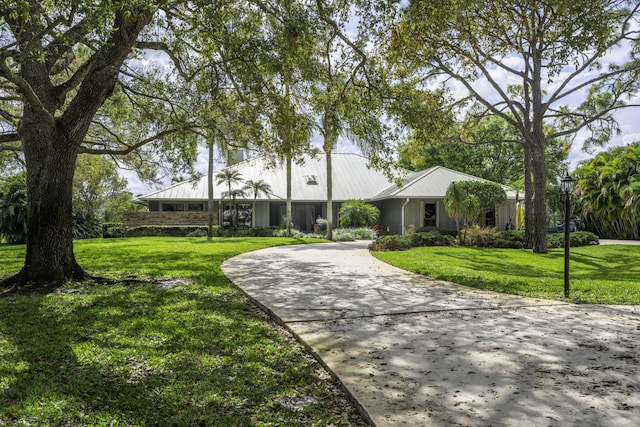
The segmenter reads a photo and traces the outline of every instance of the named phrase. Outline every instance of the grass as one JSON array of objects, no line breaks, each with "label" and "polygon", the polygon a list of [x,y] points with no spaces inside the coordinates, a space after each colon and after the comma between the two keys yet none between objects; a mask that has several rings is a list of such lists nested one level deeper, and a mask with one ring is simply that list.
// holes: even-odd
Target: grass
[{"label": "grass", "polygon": [[[134,281],[117,284],[69,283],[54,293],[38,295],[12,295],[0,297],[0,425],[79,426],[326,426],[364,425],[362,421],[330,378],[296,341],[246,301],[242,293],[221,274],[220,263],[236,254],[269,246],[304,242],[299,240],[282,238],[204,239],[190,238],[136,238],[126,239],[78,241],[75,248],[78,261],[92,274],[112,277],[185,278],[174,282]],[[0,275],[16,273],[23,262],[24,246],[0,246]],[[287,407],[287,399],[312,395],[316,402],[301,410]]]},{"label": "grass", "polygon": [[[467,247],[421,247],[399,252],[375,252],[374,256],[385,262],[406,270],[472,287],[531,297],[564,301],[564,249],[553,249],[547,254],[534,254],[530,251],[509,249],[494,249]],[[570,258],[570,294],[569,301],[577,303],[616,304],[640,304],[640,246],[604,245],[572,248]]]}]

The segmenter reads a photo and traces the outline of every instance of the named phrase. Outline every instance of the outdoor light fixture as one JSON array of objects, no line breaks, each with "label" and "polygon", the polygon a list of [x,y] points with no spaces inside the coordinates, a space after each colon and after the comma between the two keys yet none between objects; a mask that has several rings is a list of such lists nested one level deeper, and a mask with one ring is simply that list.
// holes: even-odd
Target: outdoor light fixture
[{"label": "outdoor light fixture", "polygon": [[568,171],[560,181],[560,186],[565,195],[565,214],[564,229],[565,233],[564,240],[564,296],[569,297],[569,272],[570,232],[570,194],[574,191],[575,180],[569,176]]}]

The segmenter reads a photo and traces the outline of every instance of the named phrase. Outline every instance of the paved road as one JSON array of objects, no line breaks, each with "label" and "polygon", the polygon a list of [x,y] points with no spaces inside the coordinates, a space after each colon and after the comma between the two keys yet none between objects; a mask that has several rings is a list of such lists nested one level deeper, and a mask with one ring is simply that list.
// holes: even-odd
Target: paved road
[{"label": "paved road", "polygon": [[280,320],[304,342],[340,380],[376,426],[636,426],[640,424],[640,307],[579,305],[525,298],[475,290],[409,273],[380,262],[368,253],[365,242],[352,242],[278,247],[245,254],[226,261],[222,267],[225,274],[251,297]]}]

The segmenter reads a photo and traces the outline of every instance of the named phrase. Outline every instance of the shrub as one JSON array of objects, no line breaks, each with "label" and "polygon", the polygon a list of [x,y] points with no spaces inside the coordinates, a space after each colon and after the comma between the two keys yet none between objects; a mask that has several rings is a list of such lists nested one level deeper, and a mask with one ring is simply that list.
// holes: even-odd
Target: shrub
[{"label": "shrub", "polygon": [[0,241],[5,240],[9,243],[16,244],[25,243],[27,235],[27,206],[26,183],[23,181],[19,181],[9,186],[5,193],[0,192]]},{"label": "shrub", "polygon": [[355,234],[350,231],[352,229],[337,229],[333,234],[333,241],[339,242],[342,241],[353,241],[357,240],[357,238]]},{"label": "shrub", "polygon": [[125,235],[128,237],[155,236],[184,237],[198,229],[204,230],[206,236],[207,226],[140,226],[138,227],[133,227],[125,229]]},{"label": "shrub", "polygon": [[524,249],[524,243],[521,241],[513,240],[502,238],[499,235],[492,243],[492,248],[496,248],[519,249]]},{"label": "shrub", "polygon": [[449,235],[445,235],[435,232],[420,232],[414,233],[411,237],[411,242],[412,246],[451,246],[455,244],[455,238]]},{"label": "shrub", "polygon": [[99,220],[91,215],[85,215],[81,213],[73,213],[73,229],[74,239],[81,239],[98,238],[102,236],[102,226]]},{"label": "shrub", "polygon": [[465,245],[492,248],[524,249],[524,232],[517,230],[499,231],[494,228],[482,228],[477,226],[468,228],[465,230],[467,234]]},{"label": "shrub", "polygon": [[256,226],[242,231],[242,235],[250,237],[272,237],[274,234],[274,228],[270,227]]},{"label": "shrub", "polygon": [[124,237],[125,231],[122,223],[107,222],[102,224],[102,238],[119,238]]},{"label": "shrub", "polygon": [[467,227],[460,232],[461,237],[460,241],[462,245],[467,246],[490,247],[494,247],[493,242],[498,239],[499,231],[494,228],[483,228],[476,225],[476,226]]},{"label": "shrub", "polygon": [[524,231],[522,230],[506,230],[499,233],[502,239],[510,241],[517,241],[521,243],[525,242],[524,241]]},{"label": "shrub", "polygon": [[377,237],[376,231],[372,228],[364,227],[358,228],[338,228],[333,230],[333,240],[336,241],[359,240],[375,240]]},{"label": "shrub", "polygon": [[[276,237],[287,237],[287,232],[286,228],[279,228],[275,230],[274,229],[273,236]],[[291,236],[294,237],[303,237],[304,235],[303,233],[298,230],[291,228]]]},{"label": "shrub", "polygon": [[206,230],[200,229],[196,229],[186,234],[186,237],[207,237],[208,231]]},{"label": "shrub", "polygon": [[[598,236],[593,233],[584,231],[578,231],[570,233],[570,247],[576,247],[600,244]],[[559,248],[564,247],[564,233],[555,233],[547,235],[547,244],[549,248]]]},{"label": "shrub", "polygon": [[[454,237],[454,238],[458,236],[458,231],[454,229],[438,229],[438,233],[442,235]],[[426,230],[425,230],[423,231],[428,231]]]},{"label": "shrub", "polygon": [[411,248],[411,243],[408,239],[403,236],[395,235],[388,235],[379,238],[368,246],[369,250],[374,251],[392,251],[405,250]]}]

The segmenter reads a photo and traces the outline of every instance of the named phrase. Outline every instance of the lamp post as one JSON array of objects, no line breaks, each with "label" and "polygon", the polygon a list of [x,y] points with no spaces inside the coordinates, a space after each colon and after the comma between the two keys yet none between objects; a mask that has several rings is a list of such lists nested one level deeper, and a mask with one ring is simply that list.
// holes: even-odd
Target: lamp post
[{"label": "lamp post", "polygon": [[560,184],[561,188],[565,195],[565,214],[564,229],[565,233],[564,240],[564,294],[565,298],[569,296],[569,263],[570,241],[570,193],[573,192],[575,180],[566,173],[564,177],[561,179]]}]

